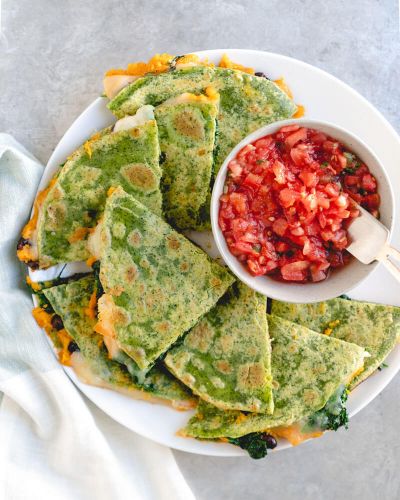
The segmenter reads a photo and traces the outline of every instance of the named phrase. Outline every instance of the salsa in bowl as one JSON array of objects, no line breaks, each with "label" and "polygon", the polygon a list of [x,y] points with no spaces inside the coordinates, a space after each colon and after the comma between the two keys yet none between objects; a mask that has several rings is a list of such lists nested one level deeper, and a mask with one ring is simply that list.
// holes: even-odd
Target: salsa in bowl
[{"label": "salsa in bowl", "polygon": [[348,244],[347,228],[353,219],[358,216],[357,202],[377,217],[390,229],[392,224],[393,198],[388,180],[378,160],[365,144],[341,128],[324,122],[302,119],[276,123],[265,127],[250,135],[236,147],[226,159],[216,179],[211,206],[213,233],[222,256],[233,272],[250,286],[270,297],[297,302],[322,300],[342,294],[355,286],[370,273],[376,264],[365,266],[350,256],[345,249]]}]

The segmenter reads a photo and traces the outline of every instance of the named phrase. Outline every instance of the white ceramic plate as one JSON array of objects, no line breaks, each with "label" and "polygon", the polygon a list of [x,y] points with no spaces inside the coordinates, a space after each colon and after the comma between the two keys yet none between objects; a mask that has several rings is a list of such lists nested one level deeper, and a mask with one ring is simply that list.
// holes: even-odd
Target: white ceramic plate
[{"label": "white ceramic plate", "polygon": [[[305,105],[307,118],[326,120],[343,127],[357,135],[369,145],[381,161],[392,183],[396,200],[400,195],[400,170],[397,162],[400,157],[400,140],[393,128],[371,104],[347,85],[325,72],[300,61],[276,54],[249,50],[212,50],[197,53],[202,57],[207,57],[213,62],[218,62],[223,53],[227,53],[232,60],[263,72],[273,79],[284,76],[293,92],[296,102]],[[190,416],[190,412],[177,412],[167,407],[134,400],[114,392],[85,385],[78,381],[71,369],[66,368],[66,372],[83,393],[112,418],[132,430],[159,443],[184,451],[207,455],[222,456],[234,456],[247,455],[242,450],[227,444],[204,442],[176,436],[176,431],[183,426]],[[45,188],[59,165],[95,131],[116,121],[106,107],[106,99],[98,98],[81,114],[68,130],[57,146],[48,163],[38,190]],[[386,362],[389,366],[373,375],[351,393],[348,406],[351,417],[357,413],[377,396],[396,374],[400,367],[400,344],[389,356]],[[380,265],[362,284],[350,294],[353,298],[391,304],[400,305],[400,287]],[[41,271],[31,274],[34,280],[53,277],[58,274],[60,267],[45,272]],[[211,241],[192,235],[212,256],[216,255]],[[400,246],[400,233],[398,225],[394,229],[392,242]],[[275,451],[289,447],[288,443],[281,441]],[[70,271],[78,271],[80,266],[69,266]]]}]

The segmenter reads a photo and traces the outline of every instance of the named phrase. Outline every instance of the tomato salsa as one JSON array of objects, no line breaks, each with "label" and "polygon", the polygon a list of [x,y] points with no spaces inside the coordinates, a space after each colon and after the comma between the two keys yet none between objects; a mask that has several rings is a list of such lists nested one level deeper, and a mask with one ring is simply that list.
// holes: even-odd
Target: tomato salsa
[{"label": "tomato salsa", "polygon": [[359,213],[352,199],[377,217],[380,203],[376,180],[364,163],[338,141],[317,130],[296,125],[289,125],[244,147],[230,163],[223,193],[220,198],[219,223],[230,251],[256,276],[267,275],[280,280],[299,282],[316,282],[324,280],[328,275],[330,270],[344,265],[351,257],[345,249],[348,244],[347,227]]}]

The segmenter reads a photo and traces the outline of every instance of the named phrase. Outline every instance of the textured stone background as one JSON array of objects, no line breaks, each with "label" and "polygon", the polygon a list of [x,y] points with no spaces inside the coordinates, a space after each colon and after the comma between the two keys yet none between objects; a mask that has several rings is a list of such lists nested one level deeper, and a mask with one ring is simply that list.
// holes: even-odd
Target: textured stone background
[{"label": "textured stone background", "polygon": [[[360,92],[378,108],[400,132],[400,43],[397,0],[234,0],[183,0],[112,1],[104,0],[2,0],[2,33],[0,37],[0,130],[11,133],[44,162],[75,117],[101,92],[101,75],[108,67],[125,65],[129,61],[148,57],[156,52],[186,53],[198,49],[228,47],[261,49],[293,56],[322,68],[340,78]],[[246,459],[217,459],[176,452],[177,460],[199,500],[228,499],[335,499],[392,500],[400,498],[399,464],[400,460],[399,414],[400,406],[400,376],[391,385],[351,422],[350,430],[328,435],[298,448],[271,455],[265,460],[257,462]]]}]

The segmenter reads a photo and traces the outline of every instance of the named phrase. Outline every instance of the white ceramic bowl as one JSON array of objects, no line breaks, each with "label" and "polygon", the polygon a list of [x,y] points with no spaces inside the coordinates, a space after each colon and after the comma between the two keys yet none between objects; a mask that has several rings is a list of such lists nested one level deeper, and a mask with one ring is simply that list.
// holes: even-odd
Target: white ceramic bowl
[{"label": "white ceramic bowl", "polygon": [[226,158],[216,178],[213,190],[211,204],[211,218],[213,235],[219,250],[225,262],[236,276],[250,287],[267,296],[274,299],[291,302],[316,302],[336,297],[349,291],[363,281],[377,267],[377,262],[366,265],[361,263],[354,258],[346,265],[333,271],[326,280],[315,283],[298,283],[277,281],[265,276],[254,277],[247,270],[229,250],[222,232],[218,224],[219,200],[224,188],[228,164],[244,146],[264,136],[274,133],[285,125],[294,124],[319,130],[336,139],[357,155],[369,168],[378,181],[378,191],[381,197],[380,214],[382,223],[391,231],[393,226],[394,206],[394,198],[390,182],[380,161],[365,143],[353,134],[339,126],[323,121],[304,119],[293,119],[273,123],[261,128],[249,135],[236,146]]}]

